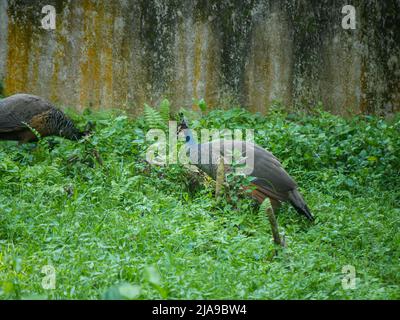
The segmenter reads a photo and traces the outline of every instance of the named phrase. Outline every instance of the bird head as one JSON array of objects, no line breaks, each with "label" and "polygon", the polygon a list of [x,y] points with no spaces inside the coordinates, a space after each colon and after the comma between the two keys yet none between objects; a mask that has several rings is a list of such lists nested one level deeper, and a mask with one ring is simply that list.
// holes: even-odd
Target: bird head
[{"label": "bird head", "polygon": [[178,123],[177,132],[178,135],[184,130],[189,128],[186,120],[183,116],[183,114],[180,114],[181,120],[179,124]]},{"label": "bird head", "polygon": [[72,133],[70,135],[73,140],[79,140],[83,138],[88,137],[93,131],[95,127],[94,123],[90,121],[85,125],[85,127],[83,131],[82,131],[75,128],[74,129]]}]

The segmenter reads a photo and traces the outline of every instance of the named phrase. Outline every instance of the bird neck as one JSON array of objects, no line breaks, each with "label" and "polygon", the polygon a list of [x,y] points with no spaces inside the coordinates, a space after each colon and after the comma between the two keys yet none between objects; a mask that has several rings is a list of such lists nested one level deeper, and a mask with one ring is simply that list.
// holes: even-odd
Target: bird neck
[{"label": "bird neck", "polygon": [[68,139],[75,140],[79,140],[83,135],[74,125],[72,121],[59,110],[53,109],[51,113],[48,118],[48,124],[49,126],[55,134]]},{"label": "bird neck", "polygon": [[184,131],[186,142],[185,142],[187,146],[192,146],[197,145],[197,142],[193,135],[192,131],[189,129],[184,129]]}]

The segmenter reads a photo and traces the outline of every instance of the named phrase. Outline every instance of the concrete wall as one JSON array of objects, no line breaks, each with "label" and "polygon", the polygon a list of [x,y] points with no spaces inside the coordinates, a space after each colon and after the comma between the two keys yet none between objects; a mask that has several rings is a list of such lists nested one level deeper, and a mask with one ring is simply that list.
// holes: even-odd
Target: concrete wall
[{"label": "concrete wall", "polygon": [[[141,111],[144,102],[156,104],[164,97],[168,97],[176,107],[192,105],[192,99],[205,98],[209,105],[228,107],[235,105],[247,106],[250,110],[264,112],[272,101],[279,100],[291,108],[312,109],[320,100],[328,110],[340,114],[373,113],[388,114],[400,111],[400,0],[377,1],[369,0],[350,1],[320,0],[218,0],[213,1],[173,0],[128,0],[106,1],[82,0],[0,0],[0,74],[6,93],[29,92],[44,96],[61,105],[73,106],[79,109],[89,106],[93,108],[123,107],[134,114]],[[55,5],[57,12],[57,27],[55,31],[47,31],[41,28],[41,7],[47,4]],[[357,30],[345,30],[341,28],[342,8],[346,3],[356,6]]]}]

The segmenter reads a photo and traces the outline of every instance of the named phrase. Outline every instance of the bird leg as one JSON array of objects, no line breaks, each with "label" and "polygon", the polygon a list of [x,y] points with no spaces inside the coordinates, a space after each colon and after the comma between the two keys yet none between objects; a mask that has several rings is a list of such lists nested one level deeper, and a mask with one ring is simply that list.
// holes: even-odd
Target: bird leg
[{"label": "bird leg", "polygon": [[272,198],[270,198],[270,202],[275,215],[275,217],[277,213],[278,213],[281,206],[281,203],[279,201]]},{"label": "bird leg", "polygon": [[224,159],[222,156],[219,160],[217,168],[216,183],[216,190],[215,194],[216,198],[218,198],[222,190],[224,184],[225,178],[225,166]]},{"label": "bird leg", "polygon": [[283,247],[286,247],[285,239],[280,237],[277,221],[274,213],[275,209],[278,209],[279,205],[279,201],[277,206],[277,201],[273,199],[270,199],[271,206],[266,208],[267,215],[270,223],[273,237],[275,244],[279,245]]}]

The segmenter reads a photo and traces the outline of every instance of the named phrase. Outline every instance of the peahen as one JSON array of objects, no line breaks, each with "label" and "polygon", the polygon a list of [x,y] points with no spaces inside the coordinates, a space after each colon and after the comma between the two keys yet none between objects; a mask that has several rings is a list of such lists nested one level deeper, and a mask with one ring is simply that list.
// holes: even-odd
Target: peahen
[{"label": "peahen", "polygon": [[41,137],[52,136],[58,136],[72,140],[79,140],[89,132],[87,131],[81,131],[77,129],[72,121],[60,110],[54,107],[52,104],[40,97],[28,94],[16,94],[0,101],[0,140],[9,140],[18,141],[21,143],[34,142],[38,139],[34,131],[35,130],[39,133]]},{"label": "peahen", "polygon": [[[296,210],[299,213],[306,216],[310,220],[315,220],[302,196],[295,181],[284,169],[279,161],[274,155],[255,144],[246,141],[228,140],[217,140],[202,144],[198,144],[195,140],[191,131],[188,127],[186,121],[182,120],[178,127],[178,133],[183,131],[186,139],[186,146],[189,158],[193,163],[212,178],[216,179],[218,167],[218,158],[227,156],[227,150],[241,150],[243,159],[247,156],[246,151],[251,152],[254,156],[254,166],[252,171],[249,175],[254,178],[250,183],[255,187],[252,191],[252,195],[260,204],[268,197],[274,210],[279,208],[281,202],[289,202]],[[203,161],[205,157],[208,157],[207,161]]]}]

